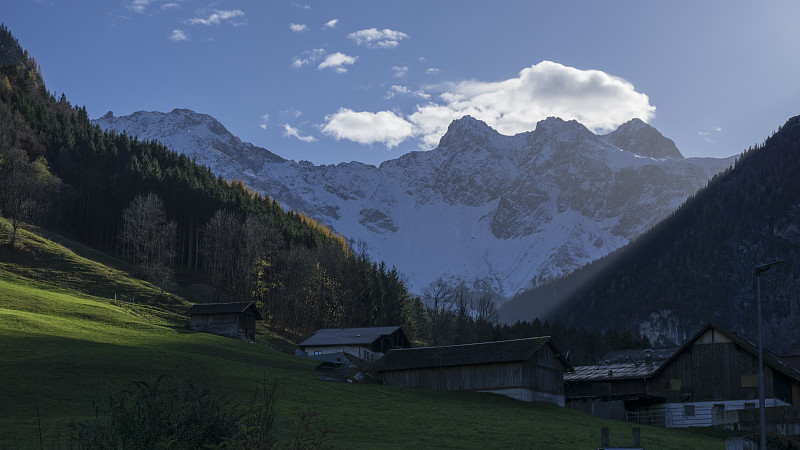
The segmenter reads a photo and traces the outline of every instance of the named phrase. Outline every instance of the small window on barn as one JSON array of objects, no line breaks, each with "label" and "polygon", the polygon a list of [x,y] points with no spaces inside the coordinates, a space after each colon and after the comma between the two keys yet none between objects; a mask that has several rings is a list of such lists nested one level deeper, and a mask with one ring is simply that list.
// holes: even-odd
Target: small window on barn
[{"label": "small window on barn", "polygon": [[741,375],[741,387],[745,388],[750,387],[758,387],[759,381],[758,374],[752,374],[748,375]]},{"label": "small window on barn", "polygon": [[695,406],[693,405],[684,405],[683,409],[683,413],[684,417],[694,417],[695,415]]},{"label": "small window on barn", "polygon": [[315,350],[314,352],[314,356],[317,356],[322,354],[323,353],[319,350]]}]

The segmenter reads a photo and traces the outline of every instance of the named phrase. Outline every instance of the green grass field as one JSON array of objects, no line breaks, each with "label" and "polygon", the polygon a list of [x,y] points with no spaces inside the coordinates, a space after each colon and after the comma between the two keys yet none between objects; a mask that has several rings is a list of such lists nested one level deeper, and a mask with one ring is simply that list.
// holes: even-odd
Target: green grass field
[{"label": "green grass field", "polygon": [[[490,448],[595,449],[599,444],[601,427],[611,427],[612,445],[630,445],[631,425],[601,420],[571,410],[543,404],[524,403],[496,395],[399,388],[369,384],[323,382],[314,378],[314,362],[276,351],[269,347],[191,331],[185,327],[188,320],[179,313],[184,300],[172,296],[168,310],[143,300],[158,297],[159,289],[125,274],[123,263],[105,265],[84,258],[88,251],[73,251],[33,233],[25,232],[23,250],[0,249],[0,448],[39,448],[39,418],[46,448],[59,444],[67,446],[71,420],[84,421],[94,416],[93,404],[101,390],[111,387],[124,388],[130,381],[149,380],[165,373],[199,384],[232,403],[244,402],[264,380],[277,382],[277,429],[285,434],[300,411],[315,411],[317,424],[329,429],[330,446],[341,448]],[[646,449],[724,449],[723,440],[689,432],[642,427],[642,442]],[[137,302],[113,301],[115,291],[119,297],[136,298]]]}]

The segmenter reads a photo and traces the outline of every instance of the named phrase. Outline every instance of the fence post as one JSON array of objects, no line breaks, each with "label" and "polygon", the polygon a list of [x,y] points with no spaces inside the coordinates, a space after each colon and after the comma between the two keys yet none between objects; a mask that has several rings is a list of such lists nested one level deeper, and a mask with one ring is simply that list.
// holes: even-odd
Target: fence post
[{"label": "fence post", "polygon": [[641,432],[640,434],[641,429],[637,427],[636,427],[632,429],[632,447],[636,448],[641,447]]},{"label": "fence post", "polygon": [[610,446],[610,435],[609,428],[601,428],[601,448],[605,448]]}]

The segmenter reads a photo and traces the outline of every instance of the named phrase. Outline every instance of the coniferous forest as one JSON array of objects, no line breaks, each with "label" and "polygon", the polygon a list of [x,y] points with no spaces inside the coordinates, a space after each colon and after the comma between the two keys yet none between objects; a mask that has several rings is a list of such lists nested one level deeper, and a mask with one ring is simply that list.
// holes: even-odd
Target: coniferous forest
[{"label": "coniferous forest", "polygon": [[501,310],[502,316],[527,319],[534,315],[594,329],[614,328],[627,324],[662,325],[677,332],[672,342],[681,344],[681,336],[690,336],[709,320],[753,340],[757,329],[755,267],[783,259],[784,263],[761,276],[766,346],[779,353],[792,352],[800,346],[800,289],[796,286],[800,275],[800,237],[797,224],[800,216],[800,117],[793,117],[763,143],[752,147],[742,154],[732,168],[715,176],[705,188],[690,198],[669,217],[628,245],[562,278],[512,299]]}]

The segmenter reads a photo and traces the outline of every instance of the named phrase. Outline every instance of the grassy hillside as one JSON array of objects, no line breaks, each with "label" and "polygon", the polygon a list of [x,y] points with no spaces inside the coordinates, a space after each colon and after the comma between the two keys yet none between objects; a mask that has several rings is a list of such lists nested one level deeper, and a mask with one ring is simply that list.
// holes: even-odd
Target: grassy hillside
[{"label": "grassy hillside", "polygon": [[[201,385],[230,402],[243,402],[264,379],[277,382],[278,429],[287,434],[299,411],[316,411],[318,424],[330,430],[330,445],[345,448],[597,448],[601,426],[612,427],[612,444],[623,445],[630,443],[631,427],[623,423],[603,421],[569,410],[548,405],[525,403],[490,394],[430,391],[364,384],[330,383],[316,380],[313,372],[314,362],[275,351],[270,347],[189,331],[184,316],[143,300],[159,298],[159,290],[127,276],[125,272],[91,261],[50,240],[26,231],[23,250],[3,249],[0,258],[0,387],[0,448],[39,447],[37,408],[41,416],[46,448],[58,438],[63,446],[72,420],[86,420],[94,416],[93,403],[101,390],[110,387],[124,388],[131,380],[148,380],[162,374],[173,375]],[[643,427],[643,446],[652,449],[723,448],[723,441],[686,432]],[[142,299],[136,302],[114,301],[112,292]],[[167,297],[176,312],[183,306],[180,298]]]}]

